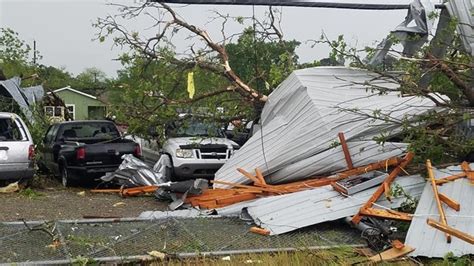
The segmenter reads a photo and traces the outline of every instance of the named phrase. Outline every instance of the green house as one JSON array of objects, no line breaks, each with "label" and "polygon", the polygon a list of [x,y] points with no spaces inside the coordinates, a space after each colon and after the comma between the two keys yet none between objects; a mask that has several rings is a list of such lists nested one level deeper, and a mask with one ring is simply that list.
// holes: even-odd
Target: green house
[{"label": "green house", "polygon": [[[98,120],[106,118],[106,104],[99,100],[97,97],[72,88],[68,86],[68,87],[63,88],[53,91],[56,95],[64,101],[65,105],[69,112],[72,116],[74,120]],[[63,107],[53,106],[46,106],[44,107],[46,115],[55,118],[64,118],[64,112]]]}]

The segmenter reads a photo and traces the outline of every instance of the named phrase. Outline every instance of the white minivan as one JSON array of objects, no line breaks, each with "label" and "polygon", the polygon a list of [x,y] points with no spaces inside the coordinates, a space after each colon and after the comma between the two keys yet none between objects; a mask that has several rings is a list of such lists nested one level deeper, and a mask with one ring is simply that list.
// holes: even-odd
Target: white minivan
[{"label": "white minivan", "polygon": [[35,172],[34,161],[35,149],[32,137],[26,125],[18,115],[12,113],[0,112],[0,181],[13,181],[28,182],[33,176]]}]

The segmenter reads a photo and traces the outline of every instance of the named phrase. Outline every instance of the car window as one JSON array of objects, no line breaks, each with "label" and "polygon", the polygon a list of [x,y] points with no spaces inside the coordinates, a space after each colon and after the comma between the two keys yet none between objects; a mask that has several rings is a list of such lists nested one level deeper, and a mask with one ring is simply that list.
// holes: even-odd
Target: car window
[{"label": "car window", "polygon": [[114,124],[110,123],[71,123],[62,125],[61,129],[60,136],[65,139],[78,139],[91,138],[110,139],[120,137],[119,133],[116,128]]},{"label": "car window", "polygon": [[47,129],[44,139],[44,143],[50,143],[53,137],[53,127],[55,126],[51,126]]},{"label": "car window", "polygon": [[16,121],[12,118],[0,118],[0,141],[20,141],[27,140],[26,134],[21,124],[18,120]]},{"label": "car window", "polygon": [[173,123],[175,124],[167,126],[167,136],[172,137],[224,137],[222,130],[215,124],[207,122],[196,120],[191,120],[189,121],[182,121],[178,123]]}]

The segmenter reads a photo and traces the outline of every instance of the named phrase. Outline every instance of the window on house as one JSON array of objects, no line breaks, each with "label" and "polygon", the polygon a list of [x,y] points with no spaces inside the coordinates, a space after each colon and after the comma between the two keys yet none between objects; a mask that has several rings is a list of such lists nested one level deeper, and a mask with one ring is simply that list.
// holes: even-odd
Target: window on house
[{"label": "window on house", "polygon": [[67,107],[68,112],[71,116],[74,121],[75,119],[75,105],[73,104],[66,104],[66,109]]},{"label": "window on house", "polygon": [[62,117],[63,115],[63,107],[55,107],[54,116],[57,117]]},{"label": "window on house", "polygon": [[44,109],[46,116],[50,117],[54,116],[54,107],[50,106],[45,106]]},{"label": "window on house", "polygon": [[46,116],[51,117],[64,117],[64,109],[63,107],[53,106],[45,106],[44,109]]}]

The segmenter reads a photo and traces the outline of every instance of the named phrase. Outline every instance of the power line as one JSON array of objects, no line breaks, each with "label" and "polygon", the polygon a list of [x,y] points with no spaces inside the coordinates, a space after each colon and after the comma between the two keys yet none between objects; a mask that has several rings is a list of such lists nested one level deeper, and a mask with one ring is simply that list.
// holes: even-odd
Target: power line
[{"label": "power line", "polygon": [[[325,2],[296,0],[297,1],[287,0],[214,0],[168,0],[164,1],[156,0],[148,0],[152,2],[160,2],[180,4],[188,4],[211,5],[230,5],[275,6],[287,6],[302,7],[325,8],[347,9],[370,10],[392,10],[409,9],[410,5],[408,4],[384,4],[352,3]],[[445,9],[445,4],[436,4],[434,8],[441,9]]]}]

